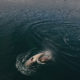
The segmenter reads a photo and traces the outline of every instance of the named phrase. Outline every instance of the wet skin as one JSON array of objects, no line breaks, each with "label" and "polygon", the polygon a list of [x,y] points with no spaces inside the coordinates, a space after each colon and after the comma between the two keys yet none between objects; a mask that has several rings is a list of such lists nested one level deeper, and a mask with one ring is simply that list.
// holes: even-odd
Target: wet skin
[{"label": "wet skin", "polygon": [[[33,56],[30,58],[25,62],[25,66],[30,66],[34,63],[37,62],[39,64],[45,64],[52,59],[52,57],[51,52],[50,54],[47,50],[46,52],[42,52]],[[48,54],[47,55],[47,53],[48,53]]]}]

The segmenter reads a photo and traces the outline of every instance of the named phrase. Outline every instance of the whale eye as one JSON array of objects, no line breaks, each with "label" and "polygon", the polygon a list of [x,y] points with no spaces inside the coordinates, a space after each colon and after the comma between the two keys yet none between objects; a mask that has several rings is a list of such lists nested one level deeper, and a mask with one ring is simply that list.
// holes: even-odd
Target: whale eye
[{"label": "whale eye", "polygon": [[31,60],[32,62],[34,58],[32,56]]}]

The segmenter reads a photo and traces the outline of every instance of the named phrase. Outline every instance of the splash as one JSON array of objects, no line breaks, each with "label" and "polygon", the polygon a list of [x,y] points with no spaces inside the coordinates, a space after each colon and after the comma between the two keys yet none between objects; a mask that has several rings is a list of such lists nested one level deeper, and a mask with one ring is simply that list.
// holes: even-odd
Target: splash
[{"label": "splash", "polygon": [[[52,53],[49,51],[41,51],[39,52],[35,55],[32,56],[33,52],[26,53],[24,54],[20,54],[17,58],[16,63],[16,67],[18,70],[19,71],[23,74],[29,76],[35,75],[39,70],[42,66],[44,66],[52,60]],[[31,57],[34,57],[35,60],[34,60],[33,64],[29,65],[31,66],[24,64],[27,63],[29,60],[30,62]],[[42,58],[42,61],[39,60]],[[47,57],[47,61],[46,59]],[[43,60],[44,60],[44,61],[43,62]]]}]

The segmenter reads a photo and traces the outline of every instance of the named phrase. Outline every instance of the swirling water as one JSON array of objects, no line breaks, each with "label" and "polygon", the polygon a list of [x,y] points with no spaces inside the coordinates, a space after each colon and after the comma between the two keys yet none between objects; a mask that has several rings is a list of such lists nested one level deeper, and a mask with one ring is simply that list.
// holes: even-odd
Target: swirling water
[{"label": "swirling water", "polygon": [[[77,23],[79,22],[73,20],[73,18],[70,20],[66,18],[64,19],[65,18],[61,15],[67,15],[65,14],[67,13],[63,14],[61,11],[60,15],[57,11],[57,10],[52,11],[50,10],[41,10],[34,8],[36,9],[28,9],[24,8],[26,9],[13,10],[9,11],[10,10],[3,11],[1,12],[0,17],[0,39],[0,55],[1,55],[0,59],[2,60],[1,63],[0,69],[2,77],[1,78],[5,80],[5,79],[10,80],[21,80],[25,79],[24,80],[28,79],[28,77],[23,75],[18,72],[15,66],[16,60],[16,58],[19,54],[24,53],[25,53],[30,50],[36,48],[40,50],[50,49],[50,50],[54,52],[55,50],[56,60],[56,68],[52,66],[51,70],[49,67],[47,70],[47,74],[46,71],[43,71],[47,76],[48,74],[49,78],[44,78],[46,76],[43,76],[43,80],[44,79],[55,79],[59,80],[60,77],[62,80],[64,76],[65,77],[68,77],[69,80],[69,77],[75,75],[76,78],[78,74],[79,76],[80,70],[80,23]],[[58,79],[57,76],[59,77]],[[39,78],[41,79],[40,76]],[[42,74],[42,70],[41,73]]]}]

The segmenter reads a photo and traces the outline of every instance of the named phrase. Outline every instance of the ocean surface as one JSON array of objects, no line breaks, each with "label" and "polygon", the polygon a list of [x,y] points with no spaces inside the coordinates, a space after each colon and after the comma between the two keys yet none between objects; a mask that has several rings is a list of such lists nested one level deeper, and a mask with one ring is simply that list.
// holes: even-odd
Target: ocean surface
[{"label": "ocean surface", "polygon": [[[52,0],[48,1],[50,0],[45,1],[45,0],[41,1],[33,0],[35,1],[29,0],[19,0],[21,1],[15,0],[0,0],[0,80],[80,80],[80,1],[78,0],[68,1],[70,0],[59,0],[61,1],[56,0],[52,1]],[[17,70],[15,65],[16,63],[16,57],[20,54],[25,53],[32,49],[34,49],[36,48],[39,50],[43,50],[48,49],[55,53],[57,55],[55,65],[46,69],[42,69],[44,70],[40,71],[40,75],[32,76],[26,76],[22,74]]]}]

